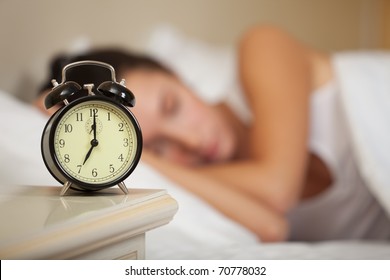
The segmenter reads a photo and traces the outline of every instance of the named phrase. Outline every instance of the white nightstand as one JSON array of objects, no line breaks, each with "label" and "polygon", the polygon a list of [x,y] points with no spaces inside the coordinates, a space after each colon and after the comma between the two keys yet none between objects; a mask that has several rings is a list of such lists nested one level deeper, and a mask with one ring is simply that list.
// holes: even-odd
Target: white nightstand
[{"label": "white nightstand", "polygon": [[177,210],[177,202],[167,194],[165,190],[129,189],[129,194],[125,195],[117,188],[112,188],[92,193],[70,191],[63,197],[59,196],[60,187],[44,187],[32,186],[26,187],[0,186],[0,259],[145,259],[145,232],[152,229],[168,223],[173,217]]}]

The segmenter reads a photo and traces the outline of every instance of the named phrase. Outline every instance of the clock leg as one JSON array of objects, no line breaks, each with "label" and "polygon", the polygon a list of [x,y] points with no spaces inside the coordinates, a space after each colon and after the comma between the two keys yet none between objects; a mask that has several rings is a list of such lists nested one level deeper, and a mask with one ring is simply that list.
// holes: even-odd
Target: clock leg
[{"label": "clock leg", "polygon": [[119,188],[126,194],[128,194],[128,190],[125,184],[123,183],[125,182],[122,182],[118,184]]},{"label": "clock leg", "polygon": [[60,195],[61,196],[63,196],[65,194],[72,184],[72,183],[68,181],[67,180],[61,190]]}]

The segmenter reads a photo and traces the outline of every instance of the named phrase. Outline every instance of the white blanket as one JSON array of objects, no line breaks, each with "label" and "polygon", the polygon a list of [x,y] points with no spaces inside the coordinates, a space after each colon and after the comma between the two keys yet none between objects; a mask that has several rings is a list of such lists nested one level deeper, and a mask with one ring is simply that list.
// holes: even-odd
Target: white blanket
[{"label": "white blanket", "polygon": [[368,186],[390,216],[390,104],[390,52],[351,52],[349,53],[341,53],[334,56],[333,63],[336,74],[336,78],[341,91],[341,98],[344,111],[347,118],[347,122],[352,138],[352,143],[354,152],[358,161],[358,166]]}]

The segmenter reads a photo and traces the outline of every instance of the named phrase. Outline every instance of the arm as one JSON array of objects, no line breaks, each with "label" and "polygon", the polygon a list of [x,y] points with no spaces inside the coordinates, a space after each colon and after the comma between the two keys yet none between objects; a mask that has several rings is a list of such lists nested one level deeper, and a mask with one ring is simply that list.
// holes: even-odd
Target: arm
[{"label": "arm", "polygon": [[205,167],[200,170],[207,175],[227,183],[232,187],[259,199],[277,211],[283,213],[296,203],[300,195],[305,175],[307,158],[307,142],[309,95],[312,89],[312,70],[310,62],[310,51],[282,31],[269,27],[252,29],[243,39],[240,48],[240,73],[242,84],[252,110],[254,119],[249,134],[249,147],[251,158],[238,162]]},{"label": "arm", "polygon": [[199,196],[226,215],[242,224],[259,235],[262,240],[283,240],[287,235],[287,227],[284,214],[295,202],[299,196],[303,179],[305,174],[307,153],[306,148],[308,104],[308,96],[311,89],[311,73],[305,48],[279,30],[266,28],[252,30],[244,39],[240,49],[240,65],[241,79],[254,113],[254,121],[247,139],[251,157],[241,161],[198,168],[191,168],[180,166],[145,153],[144,159],[185,188]]},{"label": "arm", "polygon": [[253,232],[264,242],[268,242],[286,240],[288,232],[288,227],[284,217],[256,200],[244,194],[237,190],[228,187],[223,183],[218,180],[205,176],[194,169],[168,161],[155,155],[151,152],[144,150],[142,155],[142,159],[156,168],[165,175],[177,183],[182,187],[195,194],[203,199],[226,216],[234,220]]}]

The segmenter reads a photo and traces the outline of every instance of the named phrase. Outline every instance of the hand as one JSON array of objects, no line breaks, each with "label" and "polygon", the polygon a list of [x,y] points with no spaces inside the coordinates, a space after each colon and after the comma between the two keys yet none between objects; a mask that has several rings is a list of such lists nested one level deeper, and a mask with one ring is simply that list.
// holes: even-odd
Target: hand
[{"label": "hand", "polygon": [[96,139],[92,139],[91,142],[91,146],[87,153],[83,163],[83,166],[87,160],[90,156],[94,147],[96,147],[98,145],[98,141]]},{"label": "hand", "polygon": [[94,110],[93,117],[93,123],[91,127],[91,131],[90,134],[93,130],[93,138],[90,143],[91,143],[91,146],[86,155],[84,160],[83,165],[84,165],[86,161],[87,161],[91,154],[94,147],[96,147],[98,144],[98,140],[96,138],[96,113]]},{"label": "hand", "polygon": [[153,166],[153,165],[160,164],[166,164],[164,163],[168,161],[164,158],[163,158],[150,150],[151,149],[145,148],[144,148],[142,152],[141,159],[143,161]]},{"label": "hand", "polygon": [[88,158],[89,158],[94,147],[92,144],[91,146],[87,153],[83,162],[83,166],[84,165]]},{"label": "hand", "polygon": [[96,123],[96,114],[94,110],[93,113],[93,124],[91,126],[91,131],[89,133],[91,134],[93,130],[93,134],[94,138],[92,139],[96,139],[96,130],[97,132]]},{"label": "hand", "polygon": [[92,139],[96,140],[96,136],[97,132],[95,131],[97,131],[96,122],[96,113],[94,110],[93,117],[93,126],[92,124],[93,134],[94,138]]}]

